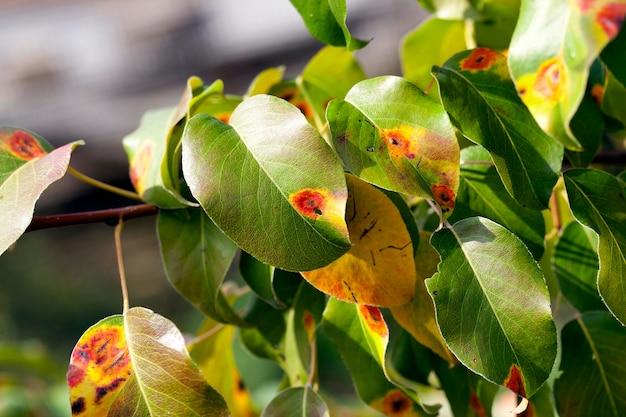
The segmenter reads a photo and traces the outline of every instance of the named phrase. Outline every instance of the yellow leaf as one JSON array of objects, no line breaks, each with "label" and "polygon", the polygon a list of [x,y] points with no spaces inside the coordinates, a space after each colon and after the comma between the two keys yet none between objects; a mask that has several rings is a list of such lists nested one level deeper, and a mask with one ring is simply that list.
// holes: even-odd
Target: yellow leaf
[{"label": "yellow leaf", "polygon": [[382,191],[352,175],[347,175],[347,183],[349,192],[346,211],[346,218],[351,241],[353,245],[348,252],[335,261],[323,268],[302,273],[305,279],[318,289],[341,300],[355,303],[385,307],[403,305],[411,300],[415,290],[416,276],[412,241],[398,209],[394,204]]}]

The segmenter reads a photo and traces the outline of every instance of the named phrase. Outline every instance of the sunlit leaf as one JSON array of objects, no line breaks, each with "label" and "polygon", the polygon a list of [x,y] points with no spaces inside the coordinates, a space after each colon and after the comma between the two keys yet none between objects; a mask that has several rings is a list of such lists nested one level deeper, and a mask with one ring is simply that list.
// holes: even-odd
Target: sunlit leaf
[{"label": "sunlit leaf", "polygon": [[311,270],[329,264],[349,249],[347,227],[344,220],[347,195],[343,170],[333,152],[297,108],[278,98],[265,95],[256,95],[243,102],[230,117],[230,126],[210,116],[198,115],[191,119],[186,128],[183,140],[183,172],[191,191],[211,218],[238,246],[262,261],[283,269],[297,271]]},{"label": "sunlit leaf", "polygon": [[415,291],[416,277],[412,241],[398,209],[381,190],[351,175],[347,175],[348,199],[346,217],[351,238],[353,244],[349,251],[338,259],[323,268],[301,273],[311,284],[320,290],[344,301],[385,307],[404,304],[411,300]]},{"label": "sunlit leaf", "polygon": [[519,237],[538,261],[542,257],[544,250],[545,223],[541,212],[524,208],[509,195],[496,171],[488,152],[484,148],[477,146],[464,148],[461,152],[461,181],[455,211],[449,221],[455,222],[464,218],[479,216],[488,218],[504,226]]},{"label": "sunlit leaf", "polygon": [[626,386],[624,382],[624,369],[626,369],[626,358],[618,347],[626,345],[626,330],[608,312],[588,312],[571,322],[562,330],[562,345],[564,346],[560,369],[562,373],[555,382],[554,389],[556,408],[561,416],[581,417],[594,416],[621,417],[626,409]]},{"label": "sunlit leaf", "polygon": [[0,127],[0,211],[3,217],[2,225],[0,229],[0,254],[4,253],[25,231],[32,220],[35,204],[44,190],[65,175],[73,149],[84,142],[73,142],[54,150],[45,140],[34,134],[23,129],[4,127]]},{"label": "sunlit leaf", "polygon": [[559,1],[527,0],[522,3],[520,15],[511,44],[508,57],[513,77],[520,95],[541,127],[571,149],[580,149],[580,142],[571,131],[570,124],[584,95],[591,65],[608,42],[617,36],[626,12],[626,3],[619,1]]},{"label": "sunlit leaf", "polygon": [[191,208],[178,210],[161,210],[158,215],[157,228],[162,257],[169,280],[176,289],[199,310],[218,321],[222,322],[243,324],[243,320],[234,312],[220,290],[221,284],[229,269],[237,250],[237,246],[219,230],[200,208]]},{"label": "sunlit leaf", "polygon": [[271,88],[275,85],[279,83],[283,80],[284,67],[275,67],[273,68],[269,68],[263,71],[256,76],[248,88],[246,93],[246,97],[249,97],[260,94],[268,94]]},{"label": "sunlit leaf", "polygon": [[271,401],[264,409],[260,417],[330,417],[328,408],[322,398],[308,385],[303,387],[294,387],[283,391],[276,396]]},{"label": "sunlit leaf", "polygon": [[526,248],[518,238],[505,228],[485,218],[469,218],[458,222],[450,229],[444,229],[434,234],[430,242],[439,253],[442,260],[435,275],[426,281],[427,287],[435,302],[437,320],[443,336],[451,350],[466,367],[493,382],[506,387],[524,397],[531,397],[547,379],[555,362],[557,345],[555,324],[552,320],[548,290],[541,270]]},{"label": "sunlit leaf", "polygon": [[605,308],[599,296],[597,287],[598,263],[598,256],[596,252],[598,243],[597,234],[576,222],[571,222],[564,228],[556,246],[553,258],[553,267],[562,293],[573,306],[581,312],[593,310],[601,310]]},{"label": "sunlit leaf", "polygon": [[429,348],[449,362],[454,363],[456,359],[447,346],[442,336],[436,321],[434,306],[423,280],[432,276],[436,271],[439,257],[437,253],[429,243],[430,233],[422,231],[419,247],[415,255],[415,264],[417,272],[417,280],[414,297],[409,303],[399,306],[390,309],[397,322],[404,328],[418,341],[423,345]]},{"label": "sunlit leaf", "polygon": [[474,1],[468,0],[418,0],[419,3],[426,9],[436,14],[440,19],[453,19],[460,20],[472,18],[477,18],[478,14],[473,5]]},{"label": "sunlit leaf", "polygon": [[330,103],[326,113],[335,146],[347,169],[357,176],[382,188],[407,194],[434,199],[439,205],[445,218],[451,214],[454,207],[459,178],[459,149],[457,140],[447,115],[443,108],[412,84],[402,78],[389,76],[370,79],[356,84],[346,96],[345,101],[335,100]]},{"label": "sunlit leaf", "polygon": [[423,414],[418,405],[401,389],[391,383],[385,373],[385,353],[388,342],[388,329],[384,319],[379,309],[375,307],[346,303],[331,297],[324,313],[322,324],[326,333],[338,349],[342,356],[354,381],[358,394],[363,401],[375,409],[389,416],[422,416]]},{"label": "sunlit leaf", "polygon": [[531,209],[541,209],[546,208],[553,187],[557,181],[563,155],[563,147],[552,139],[542,131],[518,96],[514,86],[508,75],[505,56],[484,47],[473,50],[460,53],[451,58],[443,67],[435,67],[433,71],[438,81],[443,104],[455,124],[467,138],[488,150],[499,174],[507,190],[521,205]]},{"label": "sunlit leaf", "polygon": [[368,42],[357,39],[353,37],[346,25],[347,9],[346,11],[346,0],[291,0],[291,2],[302,17],[307,28],[314,37],[325,44],[335,46],[345,46],[351,51],[359,49],[367,45]]},{"label": "sunlit leaf", "polygon": [[478,46],[501,50],[508,49],[518,17],[521,0],[482,0],[473,2],[476,6],[481,18],[474,22],[474,35]]},{"label": "sunlit leaf", "polygon": [[200,369],[208,384],[217,390],[224,398],[228,405],[229,411],[232,417],[248,417],[259,416],[252,403],[249,392],[246,387],[236,366],[235,357],[232,346],[236,328],[228,325],[215,332],[215,328],[221,325],[208,317],[203,323],[198,332],[198,337],[202,337],[206,332],[212,332],[211,336],[204,338],[190,346],[190,353]]},{"label": "sunlit leaf", "polygon": [[132,308],[124,316],[118,315],[104,319],[87,330],[80,339],[73,351],[67,376],[67,380],[70,390],[72,416],[131,416],[196,415],[228,416],[228,410],[222,397],[205,382],[197,366],[191,359],[186,349],[184,339],[173,323],[149,310],[142,308]]},{"label": "sunlit leaf", "polygon": [[595,231],[599,236],[598,250],[599,266],[597,281],[599,292],[605,304],[620,322],[626,323],[626,260],[626,201],[622,184],[612,175],[603,171],[580,169],[567,170],[563,175],[571,209],[574,215],[579,222]]}]

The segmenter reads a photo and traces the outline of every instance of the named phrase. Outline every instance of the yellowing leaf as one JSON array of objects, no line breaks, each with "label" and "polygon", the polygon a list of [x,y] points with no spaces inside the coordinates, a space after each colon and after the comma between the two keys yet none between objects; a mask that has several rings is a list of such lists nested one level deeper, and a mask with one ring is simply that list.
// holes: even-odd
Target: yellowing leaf
[{"label": "yellowing leaf", "polygon": [[416,278],[412,241],[398,209],[394,204],[382,191],[352,175],[346,175],[349,193],[346,211],[346,218],[352,246],[348,252],[324,268],[301,273],[313,286],[322,291],[342,300],[355,303],[387,307],[401,305],[410,301],[414,294]]}]

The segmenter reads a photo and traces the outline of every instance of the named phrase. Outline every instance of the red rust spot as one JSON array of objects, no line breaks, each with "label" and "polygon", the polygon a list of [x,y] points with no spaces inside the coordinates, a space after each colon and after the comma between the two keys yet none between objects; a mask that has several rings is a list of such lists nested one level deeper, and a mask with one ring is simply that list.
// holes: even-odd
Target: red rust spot
[{"label": "red rust spot", "polygon": [[490,68],[495,62],[498,56],[498,52],[495,51],[488,48],[476,48],[470,56],[461,61],[460,66],[461,70],[485,70]]},{"label": "red rust spot", "polygon": [[508,377],[505,380],[503,385],[515,393],[525,398],[527,397],[524,386],[523,381],[522,375],[517,365],[513,364],[510,369]]},{"label": "red rust spot", "polygon": [[153,156],[154,143],[150,142],[145,142],[133,158],[130,170],[130,178],[133,185],[138,193],[142,194],[145,188],[146,176],[150,166]]},{"label": "red rust spot", "polygon": [[449,187],[445,185],[437,184],[432,184],[432,191],[436,201],[441,208],[443,213],[445,213],[455,208],[455,199],[456,197],[454,191]]},{"label": "red rust spot", "polygon": [[301,214],[314,220],[323,214],[326,208],[328,191],[321,189],[303,189],[289,196],[290,202],[296,209]]},{"label": "red rust spot", "polygon": [[31,160],[39,158],[47,154],[47,153],[41,146],[37,139],[27,132],[18,130],[1,139],[3,140],[5,148],[15,156],[24,160]]},{"label": "red rust spot", "polygon": [[70,364],[67,374],[67,382],[69,387],[71,388],[79,384],[84,379],[85,373],[85,368],[83,367],[77,366],[73,364]]},{"label": "red rust spot", "polygon": [[604,87],[600,84],[597,84],[593,85],[590,91],[591,96],[593,97],[598,107],[601,107],[604,93]]},{"label": "red rust spot", "polygon": [[72,354],[71,363],[68,373],[68,385],[72,387],[81,382],[84,377],[85,369],[92,363],[100,368],[103,376],[109,375],[113,376],[125,371],[128,373],[125,368],[130,365],[130,358],[124,342],[120,348],[120,343],[121,329],[114,328],[96,330],[95,334],[86,343],[81,346],[76,348]]},{"label": "red rust spot", "polygon": [[96,388],[95,397],[95,404],[99,404],[105,396],[109,393],[114,391],[120,387],[126,380],[126,378],[120,378],[122,377],[114,379],[110,384]]},{"label": "red rust spot", "polygon": [[621,4],[613,3],[604,6],[598,13],[596,18],[606,35],[611,39],[615,38],[619,32],[624,20],[626,13],[626,4],[620,3]]},{"label": "red rust spot", "polygon": [[558,100],[560,93],[560,88],[563,83],[564,76],[561,63],[555,57],[546,61],[540,65],[534,85],[534,89],[541,95],[550,100]]},{"label": "red rust spot", "polygon": [[389,129],[381,129],[381,136],[388,147],[389,153],[392,158],[398,158],[405,157],[410,160],[414,160],[417,156],[418,152],[418,136],[413,134],[420,131],[418,129],[407,126],[401,126],[401,127]]},{"label": "red rust spot", "polygon": [[382,405],[382,411],[386,416],[395,417],[399,417],[409,413],[412,409],[412,401],[403,393],[398,389],[388,392],[383,400]]},{"label": "red rust spot", "polygon": [[303,322],[304,326],[307,331],[308,332],[312,330],[315,324],[313,315],[309,311],[305,311],[303,315]]},{"label": "red rust spot", "polygon": [[471,409],[475,412],[478,417],[488,417],[486,412],[480,400],[472,388],[470,391],[470,405]]},{"label": "red rust spot", "polygon": [[388,333],[387,325],[379,309],[376,307],[364,305],[359,305],[358,308],[361,315],[364,319],[369,328],[374,332],[381,337],[387,337]]},{"label": "red rust spot", "polygon": [[577,0],[577,5],[582,13],[585,13],[589,11],[593,6],[593,4],[597,1],[595,0]]},{"label": "red rust spot", "polygon": [[289,102],[295,106],[304,114],[307,119],[310,119],[314,117],[313,111],[311,107],[308,103],[300,94],[298,90],[290,88],[280,93],[279,97]]},{"label": "red rust spot", "polygon": [[232,112],[225,112],[223,113],[219,113],[214,115],[215,118],[223,122],[224,123],[229,123],[229,122]]}]

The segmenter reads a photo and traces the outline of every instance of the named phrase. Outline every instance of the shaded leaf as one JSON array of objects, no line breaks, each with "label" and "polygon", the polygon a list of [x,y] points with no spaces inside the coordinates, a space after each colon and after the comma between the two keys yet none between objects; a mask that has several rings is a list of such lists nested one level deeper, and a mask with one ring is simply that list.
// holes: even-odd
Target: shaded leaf
[{"label": "shaded leaf", "polygon": [[254,355],[258,357],[271,360],[283,366],[284,362],[282,346],[286,331],[286,324],[283,312],[275,309],[265,302],[258,298],[254,297],[250,305],[248,312],[245,317],[246,321],[255,327],[240,328],[240,333],[241,339],[245,347]]},{"label": "shaded leaf", "polygon": [[452,213],[458,187],[459,163],[459,146],[447,115],[440,105],[432,100],[411,83],[399,77],[386,76],[370,79],[356,84],[346,96],[345,101],[335,100],[330,103],[326,113],[335,146],[346,167],[357,176],[382,188],[407,194],[433,199],[439,204],[445,218]]},{"label": "shaded leaf", "polygon": [[346,11],[346,0],[291,0],[291,2],[302,17],[307,28],[314,37],[325,44],[335,46],[345,46],[348,50],[353,51],[364,47],[368,42],[357,39],[353,37],[346,25],[347,9]]},{"label": "shaded leaf", "polygon": [[541,127],[570,149],[580,149],[581,144],[570,128],[570,124],[584,96],[591,65],[608,42],[618,34],[626,11],[626,5],[622,2],[604,1],[596,2],[580,1],[576,2],[528,0],[523,2],[508,56],[511,72],[520,95]]},{"label": "shaded leaf", "polygon": [[2,226],[0,230],[0,254],[4,253],[26,230],[32,219],[35,205],[43,191],[50,185],[64,176],[69,164],[71,154],[74,148],[84,142],[80,141],[71,143],[54,150],[43,139],[32,133],[22,129],[5,127],[0,129],[0,211],[3,216]]},{"label": "shaded leaf", "polygon": [[597,290],[598,258],[597,252],[598,238],[595,233],[576,222],[570,222],[563,230],[557,243],[553,257],[553,267],[562,293],[567,299],[578,311],[583,312],[593,310],[601,310],[605,308]]},{"label": "shaded leaf", "polygon": [[441,256],[438,273],[426,281],[427,288],[434,300],[438,323],[443,336],[451,350],[466,367],[489,380],[510,389],[520,396],[531,397],[547,379],[555,361],[557,348],[555,324],[552,320],[548,290],[539,266],[519,239],[505,228],[485,218],[469,218],[455,223],[452,229],[445,229],[432,235],[431,243]]},{"label": "shaded leaf", "polygon": [[478,377],[466,368],[461,366],[450,367],[448,363],[441,362],[436,370],[437,376],[449,402],[454,417],[486,417],[491,415],[494,398],[498,390],[498,386],[489,382],[482,378]]},{"label": "shaded leaf", "polygon": [[599,235],[598,254],[600,266],[597,277],[597,284],[599,292],[604,302],[609,309],[620,322],[626,323],[626,256],[626,201],[622,184],[612,175],[603,171],[580,169],[575,169],[564,172],[563,176],[572,212],[577,220],[584,225],[591,228]]},{"label": "shaded leaf", "polygon": [[542,209],[547,207],[552,189],[557,181],[563,155],[563,148],[541,130],[518,96],[514,86],[508,75],[505,56],[484,47],[460,53],[451,58],[443,67],[434,67],[433,72],[438,81],[443,104],[455,124],[467,138],[488,150],[499,174],[507,190],[521,205],[531,209]]},{"label": "shaded leaf", "polygon": [[221,285],[229,269],[238,247],[219,230],[200,208],[190,208],[178,210],[160,210],[157,220],[157,229],[163,262],[169,280],[178,291],[200,311],[220,322],[244,324],[243,320],[234,312],[220,290]]},{"label": "shaded leaf", "polygon": [[263,410],[262,417],[330,417],[328,408],[322,398],[309,386],[289,388],[283,391],[271,400]]},{"label": "shaded leaf", "polygon": [[624,53],[624,46],[626,43],[626,30],[623,29],[623,23],[618,35],[602,50],[601,55],[602,62],[607,66],[610,71],[622,85],[626,85],[626,56]]},{"label": "shaded leaf", "polygon": [[330,264],[320,269],[301,273],[306,280],[320,290],[344,301],[385,307],[404,304],[411,300],[415,291],[416,277],[412,241],[398,209],[383,192],[352,175],[347,175],[348,197],[346,217],[352,242],[352,246],[348,252]]},{"label": "shaded leaf", "polygon": [[[349,244],[344,216],[347,193],[343,171],[332,151],[296,107],[276,97],[258,94],[246,100],[234,111],[229,126],[210,116],[198,115],[192,118],[186,127],[183,139],[183,172],[191,191],[211,218],[236,244],[259,260],[287,270],[300,271],[315,269],[331,262],[348,250]],[[317,174],[321,169],[326,174],[322,177]]]},{"label": "shaded leaf", "polygon": [[[118,315],[107,318],[88,329],[79,340],[72,353],[67,379],[70,390],[70,399],[73,416],[130,416],[197,415],[228,416],[228,410],[222,397],[206,384],[201,373],[188,354],[183,337],[173,323],[149,310],[142,308],[132,308],[124,316]],[[172,398],[172,392],[176,392],[176,398]]]},{"label": "shaded leaf", "polygon": [[520,238],[532,253],[534,258],[538,260],[542,257],[544,249],[545,222],[541,212],[524,208],[513,199],[507,192],[494,166],[488,152],[483,147],[473,146],[461,150],[461,179],[455,211],[449,221],[455,222],[464,218],[479,216],[488,218],[504,226]]},{"label": "shaded leaf", "polygon": [[626,386],[623,379],[626,360],[622,352],[615,347],[626,345],[626,330],[608,312],[588,312],[571,322],[562,330],[562,343],[564,347],[560,368],[562,373],[553,386],[557,410],[561,416],[582,417],[592,416],[623,417],[626,409]]},{"label": "shaded leaf", "polygon": [[245,252],[241,252],[239,264],[239,270],[244,280],[255,294],[264,301],[275,308],[279,308],[284,307],[284,303],[278,299],[274,289],[273,281],[275,268],[269,265],[263,263]]}]

